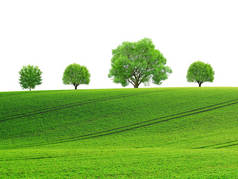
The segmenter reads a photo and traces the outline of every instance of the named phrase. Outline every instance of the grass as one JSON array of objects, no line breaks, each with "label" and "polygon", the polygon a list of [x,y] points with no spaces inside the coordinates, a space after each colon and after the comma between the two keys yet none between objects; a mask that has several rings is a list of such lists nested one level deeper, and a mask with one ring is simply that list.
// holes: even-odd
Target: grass
[{"label": "grass", "polygon": [[126,89],[62,91],[49,91],[15,92],[0,93],[0,178],[126,178],[238,178],[238,119],[238,88],[152,88],[150,89]]}]

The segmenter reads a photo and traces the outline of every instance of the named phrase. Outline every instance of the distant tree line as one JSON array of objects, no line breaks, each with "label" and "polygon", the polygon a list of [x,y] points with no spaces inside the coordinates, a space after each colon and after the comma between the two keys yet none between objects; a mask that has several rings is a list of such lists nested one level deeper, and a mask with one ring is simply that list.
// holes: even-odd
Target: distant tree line
[{"label": "distant tree line", "polygon": [[[138,88],[141,83],[148,84],[146,83],[152,82],[159,85],[168,78],[168,75],[173,72],[170,67],[166,66],[167,60],[160,51],[156,49],[151,39],[145,38],[136,42],[124,42],[115,49],[112,50],[111,68],[109,72],[108,77],[112,79],[116,83],[120,83],[124,87],[131,84],[135,87],[133,88]],[[89,84],[90,80],[90,74],[87,68],[78,64],[74,63],[66,67],[62,79],[64,84],[69,85],[73,85],[75,90],[77,89],[80,84]],[[197,82],[199,87],[205,82],[213,82],[214,78],[214,72],[210,64],[205,63],[200,61],[198,61],[191,64],[187,72],[187,82]],[[31,90],[42,83],[42,72],[38,66],[33,66],[29,65],[27,66],[23,66],[19,73],[20,77],[19,82],[22,88]]]}]

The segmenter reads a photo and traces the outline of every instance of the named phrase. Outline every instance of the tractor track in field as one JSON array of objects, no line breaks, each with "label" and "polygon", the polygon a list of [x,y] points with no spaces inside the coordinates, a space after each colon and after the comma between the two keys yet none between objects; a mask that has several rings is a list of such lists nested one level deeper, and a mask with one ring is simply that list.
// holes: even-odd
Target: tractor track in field
[{"label": "tractor track in field", "polygon": [[17,161],[15,160],[35,160],[46,159],[50,159],[64,157],[66,156],[42,156],[40,157],[31,157],[21,158],[7,159],[6,160],[0,159],[0,162]]},{"label": "tractor track in field", "polygon": [[29,112],[26,113],[16,114],[8,116],[2,117],[3,119],[0,120],[0,123],[3,122],[11,120],[16,119],[22,118],[29,117],[41,114],[43,114],[56,111],[65,109],[70,108],[81,106],[93,103],[99,102],[103,102],[111,100],[124,98],[136,96],[146,94],[159,93],[156,91],[152,91],[154,92],[144,92],[136,94],[125,95],[121,95],[106,97],[105,98],[93,99],[82,102],[76,102],[67,104],[57,105],[59,106],[50,107],[42,109]]},{"label": "tractor track in field", "polygon": [[229,147],[236,146],[238,145],[238,143],[234,143],[236,144],[231,144],[223,146],[215,147],[216,149],[220,149]]},{"label": "tractor track in field", "polygon": [[[218,148],[223,148],[227,146],[236,145],[238,145],[238,144],[233,144],[231,143],[238,142],[238,140],[234,140],[230,141],[221,143],[214,144],[202,146],[193,148],[194,149],[203,149],[211,147]],[[226,145],[227,144],[229,145]],[[220,146],[221,145],[223,146]]]},{"label": "tractor track in field", "polygon": [[[160,117],[149,120],[144,121],[135,123],[130,125],[124,126],[119,127],[111,129],[83,135],[77,136],[70,138],[64,139],[49,143],[44,143],[38,144],[21,146],[24,147],[30,147],[47,145],[63,143],[82,140],[95,138],[105,136],[116,134],[136,129],[144,127],[150,126],[161,123],[167,122],[172,120],[190,116],[207,112],[226,107],[238,104],[238,99],[234,100],[231,100],[207,106],[194,109],[178,113]],[[160,120],[163,119],[165,120]]]}]

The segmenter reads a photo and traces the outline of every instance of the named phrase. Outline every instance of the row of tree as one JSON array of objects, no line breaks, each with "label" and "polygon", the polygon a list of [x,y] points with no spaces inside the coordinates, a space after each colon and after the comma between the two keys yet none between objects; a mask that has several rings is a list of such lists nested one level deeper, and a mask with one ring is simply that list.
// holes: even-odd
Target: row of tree
[{"label": "row of tree", "polygon": [[[112,51],[111,68],[108,77],[113,79],[114,83],[119,83],[124,87],[131,84],[135,87],[133,88],[138,88],[141,83],[148,83],[151,81],[155,84],[159,85],[168,78],[168,75],[173,72],[170,67],[166,66],[166,59],[160,51],[156,49],[151,39],[145,38],[137,42],[124,42]],[[198,61],[191,64],[187,72],[187,82],[194,82],[198,83],[199,87],[205,82],[213,82],[214,78],[214,72],[210,64],[208,64]],[[67,84],[73,85],[75,89],[81,84],[89,84],[90,80],[90,74],[87,68],[78,64],[71,64],[65,69],[62,80],[64,84],[69,85]],[[19,81],[22,88],[31,90],[35,88],[36,85],[40,85],[42,82],[42,77],[41,79],[42,71],[36,66],[27,65],[23,67],[19,73],[20,77]]]},{"label": "row of tree", "polygon": [[[80,84],[89,84],[90,80],[90,74],[87,68],[78,64],[72,64],[68,66],[67,67],[64,72],[63,77],[63,83],[67,85],[68,84],[72,84],[76,90]],[[42,72],[37,65],[35,66],[30,65],[26,66],[23,66],[19,73],[20,77],[19,82],[22,88],[25,89],[29,89],[31,92],[31,89],[33,89],[38,85],[42,84],[42,76],[41,78]]]}]

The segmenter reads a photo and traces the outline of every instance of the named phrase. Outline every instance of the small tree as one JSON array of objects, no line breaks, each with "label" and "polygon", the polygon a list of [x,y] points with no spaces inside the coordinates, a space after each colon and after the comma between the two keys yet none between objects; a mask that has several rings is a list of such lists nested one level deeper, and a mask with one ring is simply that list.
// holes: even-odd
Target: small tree
[{"label": "small tree", "polygon": [[63,83],[67,85],[68,84],[72,84],[76,90],[79,85],[82,84],[89,84],[90,80],[90,74],[88,70],[85,66],[80,66],[79,64],[75,64],[75,63],[68,66],[67,67],[64,72],[63,77]]},{"label": "small tree", "polygon": [[190,82],[194,82],[198,83],[199,87],[205,82],[213,82],[214,78],[214,72],[210,64],[207,64],[203,62],[199,61],[192,63],[189,68],[187,72],[187,81]]},{"label": "small tree", "polygon": [[31,92],[31,89],[34,89],[36,85],[40,85],[42,82],[41,74],[42,74],[41,70],[37,67],[39,66],[33,66],[30,65],[26,66],[22,66],[24,67],[20,70],[19,74],[20,76],[19,82],[22,88],[25,89],[29,89]]},{"label": "small tree", "polygon": [[134,88],[138,88],[141,83],[148,83],[152,79],[153,83],[160,85],[164,79],[165,81],[168,77],[168,74],[173,71],[166,65],[166,60],[160,51],[156,49],[151,39],[145,38],[137,42],[123,42],[122,44],[112,51],[111,68],[108,76],[113,79],[114,83],[119,83],[123,86],[127,86],[130,82],[134,87]]}]

